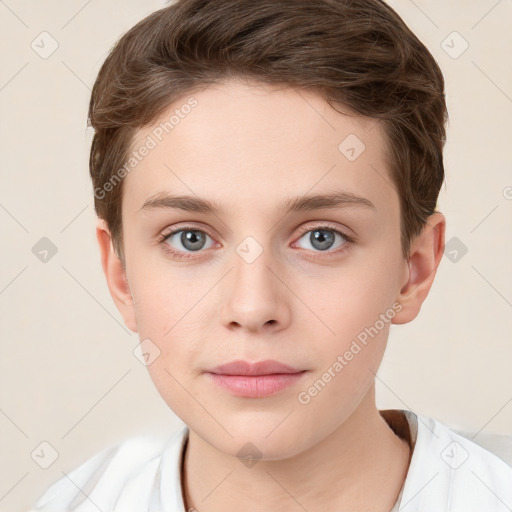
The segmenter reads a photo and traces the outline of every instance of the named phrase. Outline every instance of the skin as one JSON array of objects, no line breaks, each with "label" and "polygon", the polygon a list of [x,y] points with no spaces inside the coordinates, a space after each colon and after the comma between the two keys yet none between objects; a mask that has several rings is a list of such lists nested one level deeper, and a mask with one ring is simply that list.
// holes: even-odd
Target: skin
[{"label": "skin", "polygon": [[[97,229],[103,269],[113,298],[128,327],[156,345],[161,353],[148,367],[151,378],[166,403],[190,428],[182,485],[187,510],[192,507],[200,511],[264,511],[323,510],[390,511],[406,476],[410,456],[408,444],[396,436],[381,416],[375,404],[375,376],[384,354],[391,323],[407,323],[416,317],[430,289],[444,249],[445,218],[438,212],[429,217],[422,233],[412,243],[408,261],[401,254],[399,199],[386,166],[388,156],[381,124],[373,119],[340,114],[314,93],[229,80],[192,94],[199,104],[124,178],[123,223],[125,266],[115,254],[106,224],[99,219]],[[275,360],[307,371],[297,383],[273,396],[262,398],[238,398],[214,384],[204,370],[237,359],[250,361]],[[296,398],[324,374],[365,328],[373,325],[394,303],[401,309],[307,405]],[[277,208],[289,196],[332,192],[336,188],[370,200],[374,207],[348,206],[284,213]],[[219,204],[226,212],[218,215],[170,209],[139,211],[146,200],[160,191],[204,198]],[[207,233],[204,248],[194,252],[180,242],[180,233],[159,243],[158,235],[184,223]],[[312,244],[309,236],[325,222],[355,239],[352,243],[336,235],[331,247],[323,250]],[[357,159],[351,162],[337,148],[348,134],[355,134],[367,147]],[[244,260],[236,250],[248,235],[255,239],[262,252],[251,264]],[[138,148],[153,129],[191,96],[175,102],[154,125],[139,130],[132,146]],[[249,468],[236,455],[249,442],[256,446],[262,456]],[[193,257],[177,260],[163,250],[164,245]]]}]

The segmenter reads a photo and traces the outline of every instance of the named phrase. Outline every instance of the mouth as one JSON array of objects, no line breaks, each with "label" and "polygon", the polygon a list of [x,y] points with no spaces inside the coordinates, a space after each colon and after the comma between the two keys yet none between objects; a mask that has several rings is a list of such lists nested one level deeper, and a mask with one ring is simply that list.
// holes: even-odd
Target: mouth
[{"label": "mouth", "polygon": [[205,372],[209,375],[213,382],[225,390],[238,397],[255,398],[261,398],[275,395],[292,385],[302,378],[307,371],[295,368],[276,361],[270,360],[252,363],[246,361],[239,360],[218,366]]}]

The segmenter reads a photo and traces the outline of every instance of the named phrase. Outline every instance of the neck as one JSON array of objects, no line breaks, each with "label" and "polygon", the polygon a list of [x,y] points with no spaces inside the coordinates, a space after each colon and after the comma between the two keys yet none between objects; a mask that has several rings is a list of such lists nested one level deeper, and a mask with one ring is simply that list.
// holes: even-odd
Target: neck
[{"label": "neck", "polygon": [[298,455],[282,460],[260,460],[253,466],[247,467],[237,458],[219,451],[199,437],[191,429],[184,461],[183,490],[186,510],[195,509],[202,512],[224,512],[239,511],[242,505],[246,512],[301,509],[329,511],[350,510],[378,512],[389,512],[395,503],[407,473],[410,451],[407,442],[397,437],[375,407],[374,387],[372,387],[354,413],[338,428],[320,442]]}]

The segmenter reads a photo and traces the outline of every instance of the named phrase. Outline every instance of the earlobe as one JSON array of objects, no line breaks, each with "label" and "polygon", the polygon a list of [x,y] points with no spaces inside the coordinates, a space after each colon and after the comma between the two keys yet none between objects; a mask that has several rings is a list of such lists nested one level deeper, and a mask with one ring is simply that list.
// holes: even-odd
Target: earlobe
[{"label": "earlobe", "polygon": [[408,271],[396,300],[402,305],[402,309],[393,319],[392,323],[401,324],[409,322],[417,316],[430,290],[444,251],[445,235],[445,217],[440,213],[436,212],[429,217],[421,233],[411,243],[410,257],[407,262]]},{"label": "earlobe", "polygon": [[112,297],[128,328],[134,332],[138,332],[133,300],[126,273],[125,266],[114,250],[111,236],[108,227],[103,219],[98,219],[96,230],[96,234],[100,251],[101,263],[107,282],[108,287]]}]

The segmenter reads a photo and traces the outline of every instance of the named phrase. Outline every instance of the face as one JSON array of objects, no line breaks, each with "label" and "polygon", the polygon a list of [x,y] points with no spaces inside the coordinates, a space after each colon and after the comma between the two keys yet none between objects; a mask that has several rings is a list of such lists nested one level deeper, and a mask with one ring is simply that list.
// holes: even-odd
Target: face
[{"label": "face", "polygon": [[[374,385],[374,376],[384,353],[389,327],[400,307],[397,301],[407,266],[401,255],[399,198],[390,180],[383,129],[375,120],[344,115],[332,109],[315,93],[230,81],[210,87],[174,103],[155,124],[138,132],[133,150],[152,140],[156,143],[124,179],[123,219],[126,275],[133,301],[132,322],[152,356],[159,355],[147,366],[152,379],[167,405],[200,437],[223,452],[234,456],[249,440],[269,459],[285,458],[308,449],[342,426],[356,410],[370,414],[365,398]],[[250,364],[269,360],[288,366],[287,370],[270,365],[254,366]],[[223,370],[217,367],[235,361],[249,362]],[[161,130],[177,110],[171,129]]]}]

